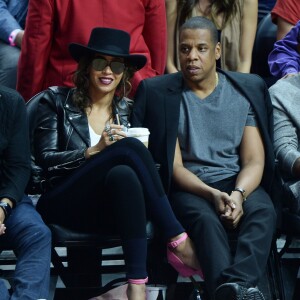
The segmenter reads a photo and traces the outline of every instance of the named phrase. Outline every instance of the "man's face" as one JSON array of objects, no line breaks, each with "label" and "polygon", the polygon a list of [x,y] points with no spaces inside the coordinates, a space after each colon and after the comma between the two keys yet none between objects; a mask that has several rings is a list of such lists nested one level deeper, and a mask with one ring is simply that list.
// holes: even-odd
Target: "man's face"
[{"label": "man's face", "polygon": [[182,72],[185,79],[187,83],[190,88],[196,88],[199,83],[211,76],[215,76],[216,61],[220,56],[220,44],[214,45],[212,41],[210,31],[206,29],[185,29],[180,33],[179,46],[179,58]]}]

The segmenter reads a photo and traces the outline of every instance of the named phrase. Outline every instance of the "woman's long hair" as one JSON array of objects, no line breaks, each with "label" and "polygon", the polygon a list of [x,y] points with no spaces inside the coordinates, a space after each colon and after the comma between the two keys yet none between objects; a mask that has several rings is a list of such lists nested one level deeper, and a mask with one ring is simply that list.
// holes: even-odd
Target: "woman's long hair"
[{"label": "woman's long hair", "polygon": [[[238,7],[237,0],[213,0],[211,5],[210,10],[208,17],[213,21],[216,26],[217,24],[217,18],[219,14],[223,13],[224,17],[223,18],[223,23],[220,25],[222,30],[226,25],[238,11]],[[199,0],[178,0],[178,5],[179,27],[188,19],[192,16],[192,12],[196,5],[198,5]]]},{"label": "woman's long hair", "polygon": [[[73,101],[76,106],[83,111],[87,108],[92,106],[92,102],[89,95],[89,83],[90,85],[89,70],[94,56],[92,57],[83,57],[79,62],[78,67],[74,75],[73,79],[76,89],[73,95]],[[132,87],[130,81],[134,74],[135,70],[132,66],[127,66],[123,73],[122,79],[117,87],[115,95],[115,99],[112,105],[116,105],[122,98],[128,95]],[[126,60],[125,63],[126,66]]]}]

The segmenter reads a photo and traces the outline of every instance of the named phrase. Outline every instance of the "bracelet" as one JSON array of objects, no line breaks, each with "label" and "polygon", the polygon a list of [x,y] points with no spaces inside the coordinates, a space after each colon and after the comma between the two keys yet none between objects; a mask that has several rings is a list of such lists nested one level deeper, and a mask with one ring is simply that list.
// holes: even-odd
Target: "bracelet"
[{"label": "bracelet", "polygon": [[245,193],[246,193],[244,189],[237,187],[231,192],[236,191],[237,191],[241,193],[243,201],[246,201],[246,198]]}]

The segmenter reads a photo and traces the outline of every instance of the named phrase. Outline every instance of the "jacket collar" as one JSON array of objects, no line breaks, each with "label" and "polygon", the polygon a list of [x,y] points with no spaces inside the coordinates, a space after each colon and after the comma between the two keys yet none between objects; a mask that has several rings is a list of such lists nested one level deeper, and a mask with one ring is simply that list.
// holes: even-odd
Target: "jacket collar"
[{"label": "jacket collar", "polygon": [[88,120],[86,114],[83,112],[76,106],[74,104],[72,97],[74,93],[75,89],[70,89],[65,101],[63,104],[63,108],[66,113],[66,118],[70,123],[73,128],[78,134],[84,142],[88,148],[91,144],[89,131]]}]

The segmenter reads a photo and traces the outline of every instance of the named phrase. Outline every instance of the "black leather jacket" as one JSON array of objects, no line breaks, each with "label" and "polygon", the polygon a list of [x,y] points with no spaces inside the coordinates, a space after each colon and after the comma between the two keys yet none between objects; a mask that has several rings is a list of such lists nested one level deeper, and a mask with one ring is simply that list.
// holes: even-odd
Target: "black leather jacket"
[{"label": "black leather jacket", "polygon": [[[73,102],[72,97],[75,89],[60,87],[51,87],[32,98],[27,105],[27,109],[29,114],[32,149],[32,153],[36,164],[42,168],[45,174],[48,179],[55,178],[67,175],[80,166],[85,160],[85,152],[86,148],[90,147],[90,138],[88,126],[88,122],[86,114],[76,107]],[[128,99],[124,98],[117,104],[121,124],[128,126],[128,121],[132,105],[132,101]]]}]

